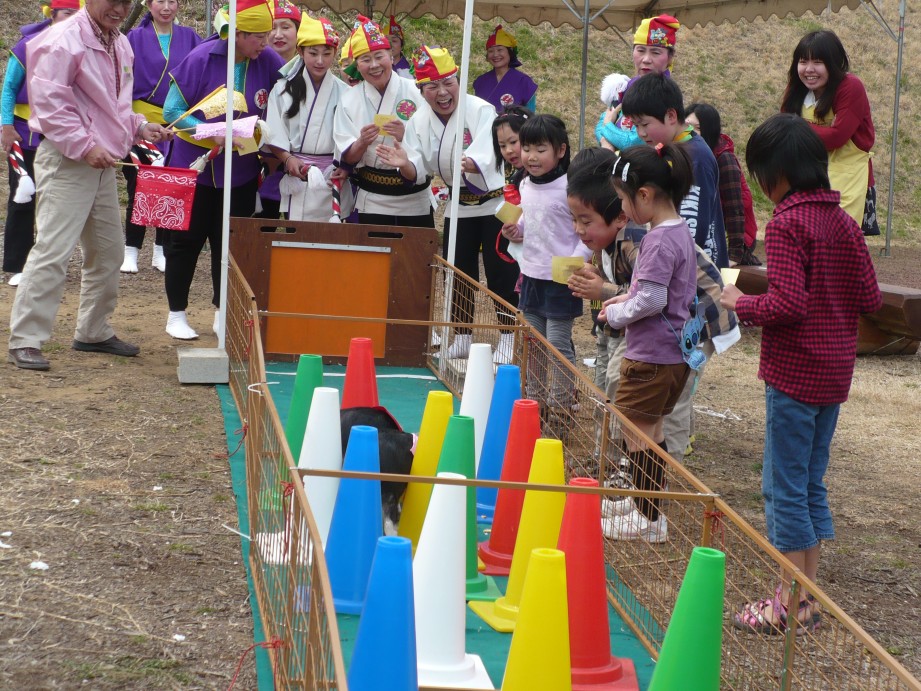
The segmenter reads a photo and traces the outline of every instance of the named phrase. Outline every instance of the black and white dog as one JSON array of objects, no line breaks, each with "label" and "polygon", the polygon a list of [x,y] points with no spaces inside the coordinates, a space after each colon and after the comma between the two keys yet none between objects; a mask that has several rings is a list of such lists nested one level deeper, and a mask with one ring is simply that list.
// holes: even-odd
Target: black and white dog
[{"label": "black and white dog", "polygon": [[[387,473],[409,475],[411,470],[416,440],[416,435],[404,432],[398,422],[384,407],[350,407],[340,412],[342,447],[345,453],[352,426],[364,425],[376,428],[378,432],[380,463],[381,473]],[[381,481],[382,511],[384,522],[384,534],[389,535],[396,535],[401,513],[401,503],[408,483]]]}]

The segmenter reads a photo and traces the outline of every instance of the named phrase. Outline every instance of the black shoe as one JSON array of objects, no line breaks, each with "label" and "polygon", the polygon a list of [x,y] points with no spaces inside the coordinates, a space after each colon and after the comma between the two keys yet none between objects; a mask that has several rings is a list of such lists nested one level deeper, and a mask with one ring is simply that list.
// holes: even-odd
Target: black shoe
[{"label": "black shoe", "polygon": [[10,349],[8,355],[8,360],[20,368],[25,369],[45,371],[50,370],[50,363],[41,353],[40,349],[29,347]]},{"label": "black shoe", "polygon": [[72,349],[83,352],[99,352],[127,357],[132,357],[136,356],[141,352],[138,346],[122,341],[117,336],[113,336],[103,341],[94,343],[88,343],[76,340],[73,340]]}]

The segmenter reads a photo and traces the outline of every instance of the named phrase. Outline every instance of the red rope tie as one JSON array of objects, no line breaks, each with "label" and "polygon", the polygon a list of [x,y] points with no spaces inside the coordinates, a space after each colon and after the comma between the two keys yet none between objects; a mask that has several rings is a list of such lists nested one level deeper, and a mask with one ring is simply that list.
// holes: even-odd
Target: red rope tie
[{"label": "red rope tie", "polygon": [[710,511],[705,509],[704,516],[705,520],[709,519],[711,522],[711,544],[713,535],[719,535],[721,547],[725,548],[725,526],[722,519],[725,518],[725,514],[719,510]]},{"label": "red rope tie", "polygon": [[247,342],[244,348],[243,353],[245,357],[249,356],[251,350],[254,333],[254,327],[255,321],[252,319],[245,319],[244,322],[244,326],[247,331]]},{"label": "red rope tie", "polygon": [[[284,647],[284,641],[277,637],[273,637],[272,641],[257,642],[247,648],[242,654],[228,688],[228,691],[232,691],[234,687],[242,668],[243,663],[248,653],[258,647],[266,649],[278,649]],[[278,656],[276,656],[275,663],[275,669],[273,669],[273,678],[277,678],[277,674]]]},{"label": "red rope tie", "polygon": [[282,482],[281,485],[283,489],[282,499],[283,503],[283,512],[285,524],[283,535],[283,559],[287,558],[290,535],[289,535],[291,526],[290,515],[290,498],[294,491],[294,482]]},{"label": "red rope tie", "polygon": [[234,436],[240,436],[239,442],[232,452],[230,452],[228,458],[234,456],[240,449],[244,443],[249,427],[247,422],[244,421],[241,428],[234,431]]}]

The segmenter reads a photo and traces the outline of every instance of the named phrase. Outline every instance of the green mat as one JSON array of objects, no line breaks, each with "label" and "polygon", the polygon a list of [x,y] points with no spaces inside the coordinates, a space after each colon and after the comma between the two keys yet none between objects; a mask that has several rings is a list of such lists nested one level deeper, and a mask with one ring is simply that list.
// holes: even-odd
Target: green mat
[{"label": "green mat", "polygon": [[[378,399],[397,419],[406,431],[418,432],[425,403],[429,391],[446,390],[430,371],[421,369],[377,367]],[[501,684],[512,634],[497,633],[468,608],[466,621],[467,653],[480,655],[497,689]],[[612,651],[619,657],[628,657],[634,660],[640,689],[647,689],[655,665],[646,651],[616,613],[609,607]],[[286,420],[293,392],[296,363],[267,363],[267,379],[280,419]],[[248,533],[248,519],[244,453],[242,449],[229,458],[233,489],[236,498],[241,532]],[[218,391],[224,417],[229,451],[235,450],[240,437],[234,433],[242,426],[228,386],[218,386]],[[349,665],[357,631],[359,616],[337,615],[346,669]],[[249,566],[249,540],[241,539],[254,615],[255,641],[266,640],[257,606]],[[273,688],[272,672],[267,652],[257,648],[257,671],[260,690]],[[324,385],[342,389],[345,367],[324,365]],[[507,579],[497,577],[496,582],[504,593]]]}]

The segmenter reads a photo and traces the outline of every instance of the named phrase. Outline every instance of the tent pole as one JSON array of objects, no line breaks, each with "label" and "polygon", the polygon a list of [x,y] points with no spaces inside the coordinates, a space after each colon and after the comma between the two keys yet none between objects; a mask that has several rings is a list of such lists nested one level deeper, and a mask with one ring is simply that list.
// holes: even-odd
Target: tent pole
[{"label": "tent pole", "polygon": [[896,158],[898,137],[899,109],[903,60],[904,35],[906,7],[906,0],[900,0],[899,7],[899,22],[897,42],[898,48],[897,67],[895,83],[895,92],[891,146],[890,171],[885,240],[885,246],[880,256],[891,257],[892,220],[894,209],[894,186],[896,167]]},{"label": "tent pole", "polygon": [[582,59],[581,76],[581,94],[580,107],[579,130],[579,150],[585,147],[585,116],[587,92],[587,72],[588,50],[589,31],[591,19],[590,14],[590,0],[584,0],[583,23]]},{"label": "tent pole", "polygon": [[236,44],[235,40],[237,15],[235,2],[229,2],[229,16],[226,76],[227,105],[225,116],[225,145],[223,175],[224,173],[224,189],[222,197],[222,227],[221,248],[212,248],[212,251],[220,251],[220,287],[218,327],[218,349],[225,350],[226,336],[226,321],[228,293],[230,217],[232,168],[233,103],[235,88],[235,78]]}]

